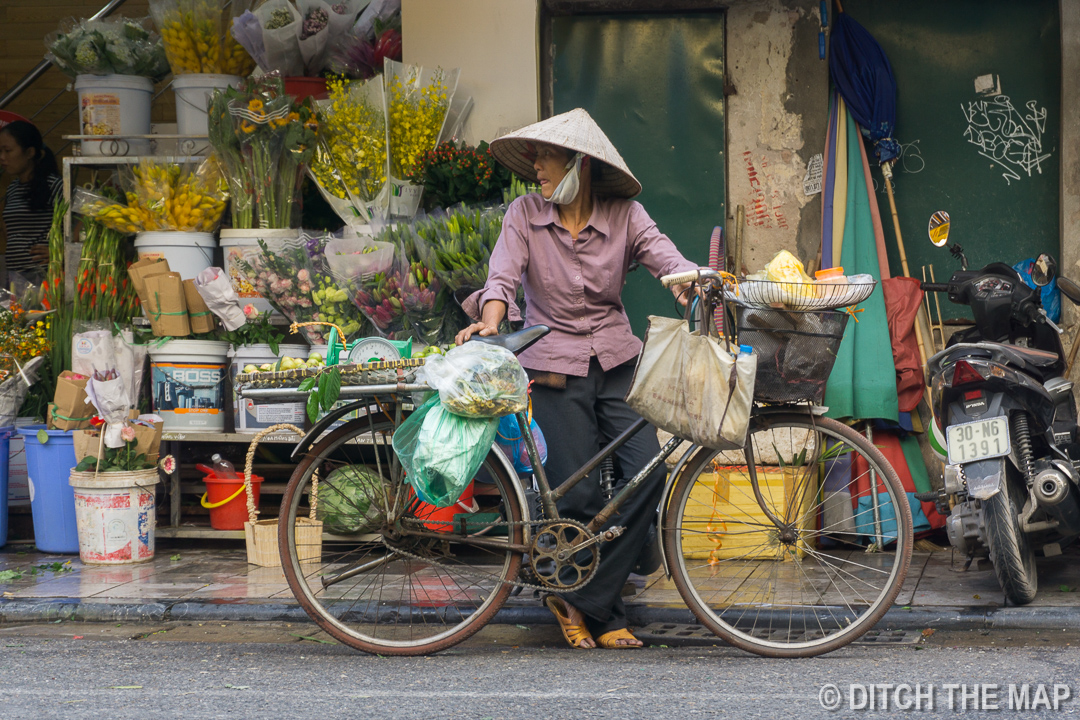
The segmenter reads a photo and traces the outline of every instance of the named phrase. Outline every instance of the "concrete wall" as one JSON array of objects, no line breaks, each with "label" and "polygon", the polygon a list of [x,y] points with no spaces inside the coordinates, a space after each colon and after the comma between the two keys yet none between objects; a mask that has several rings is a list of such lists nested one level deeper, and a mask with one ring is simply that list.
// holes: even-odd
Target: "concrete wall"
[{"label": "concrete wall", "polygon": [[462,69],[457,93],[472,96],[476,105],[465,127],[464,139],[471,144],[496,138],[501,130],[515,129],[538,120],[538,107],[537,0],[469,0],[465,2],[451,2],[447,0],[402,0],[403,59],[406,63]]},{"label": "concrete wall", "polygon": [[794,252],[807,264],[815,259],[820,245],[820,195],[803,195],[803,180],[810,157],[823,151],[827,121],[828,63],[818,58],[818,3],[801,0],[757,0],[732,4],[727,13],[727,78],[735,93],[728,96],[728,213],[734,218],[737,204],[745,207],[743,266],[751,272],[757,271],[781,248]]}]

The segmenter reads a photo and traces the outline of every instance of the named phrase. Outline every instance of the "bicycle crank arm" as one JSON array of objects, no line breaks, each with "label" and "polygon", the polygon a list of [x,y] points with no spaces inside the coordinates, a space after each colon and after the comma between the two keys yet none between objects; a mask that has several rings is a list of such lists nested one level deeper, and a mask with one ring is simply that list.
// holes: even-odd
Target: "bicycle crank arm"
[{"label": "bicycle crank arm", "polygon": [[386,556],[370,561],[346,571],[332,576],[323,576],[320,581],[325,589],[337,583],[370,571],[389,563],[397,559],[396,554],[388,553]]},{"label": "bicycle crank arm", "polygon": [[623,534],[626,528],[622,526],[615,526],[579,544],[558,553],[556,557],[560,561],[565,561],[581,550],[594,544],[602,542],[610,542]]},{"label": "bicycle crank arm", "polygon": [[528,545],[478,537],[472,537],[431,532],[409,530],[404,534],[410,537],[415,537],[453,542],[498,550],[510,550],[523,553],[528,553],[530,549]]}]

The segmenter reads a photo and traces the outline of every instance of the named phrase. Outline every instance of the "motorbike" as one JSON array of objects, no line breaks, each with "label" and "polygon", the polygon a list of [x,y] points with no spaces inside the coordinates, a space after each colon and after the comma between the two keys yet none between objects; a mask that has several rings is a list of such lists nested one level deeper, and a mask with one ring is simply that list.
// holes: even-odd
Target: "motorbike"
[{"label": "motorbike", "polygon": [[[1067,378],[1060,330],[1041,306],[1040,290],[1055,278],[1057,267],[1053,258],[1044,254],[1035,259],[1030,275],[1038,289],[1030,288],[1012,266],[994,262],[978,270],[969,270],[961,245],[949,244],[950,216],[940,211],[932,216],[929,227],[930,240],[938,247],[948,247],[961,266],[946,283],[922,283],[923,290],[946,292],[951,302],[970,307],[975,326],[954,334],[942,350],[928,361],[933,415],[945,437],[947,452],[943,490],[933,495],[944,515],[950,544],[970,559],[988,556],[1007,600],[1017,606],[1033,601],[1037,591],[1036,555],[1055,556],[1080,536],[1080,442],[1072,383]],[[1073,304],[1080,304],[1080,287],[1066,278],[1057,277],[1058,288]]]}]

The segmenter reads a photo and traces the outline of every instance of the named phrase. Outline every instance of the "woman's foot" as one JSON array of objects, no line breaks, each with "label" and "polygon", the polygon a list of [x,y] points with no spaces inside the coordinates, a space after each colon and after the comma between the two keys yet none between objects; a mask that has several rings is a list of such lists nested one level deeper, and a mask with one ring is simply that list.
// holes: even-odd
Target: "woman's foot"
[{"label": "woman's foot", "polygon": [[591,649],[596,647],[596,643],[586,626],[585,616],[576,608],[555,595],[549,595],[544,599],[544,603],[556,618],[564,638],[571,647],[577,649]]},{"label": "woman's foot", "polygon": [[643,643],[625,628],[614,630],[601,635],[596,639],[600,647],[607,649],[624,649],[639,648],[643,647]]}]

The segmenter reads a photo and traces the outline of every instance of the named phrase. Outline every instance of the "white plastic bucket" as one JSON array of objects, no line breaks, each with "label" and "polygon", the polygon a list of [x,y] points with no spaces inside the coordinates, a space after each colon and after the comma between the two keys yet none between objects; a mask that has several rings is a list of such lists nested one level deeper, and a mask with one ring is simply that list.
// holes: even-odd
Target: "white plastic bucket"
[{"label": "white plastic bucket", "polygon": [[159,480],[156,468],[146,471],[103,473],[96,475],[92,472],[72,472],[68,482],[74,489],[76,522],[78,531],[80,560],[85,564],[109,565],[145,562],[153,559],[155,550],[155,487]]},{"label": "white plastic bucket", "polygon": [[227,370],[229,343],[221,341],[191,340],[173,340],[150,350],[152,399],[153,411],[164,419],[164,431],[183,430],[202,432],[222,432],[224,428],[224,381]]},{"label": "white plastic bucket", "polygon": [[214,251],[217,245],[212,233],[168,231],[148,231],[137,234],[134,244],[140,259],[156,259],[165,258],[173,272],[178,272],[183,280],[194,279],[203,270],[213,265]]},{"label": "white plastic bucket", "polygon": [[[303,426],[306,410],[305,402],[260,404],[248,398],[240,398],[234,388],[233,399],[236,432],[254,433],[278,423],[286,423]],[[235,378],[247,364],[258,365],[276,362],[279,358],[290,357],[306,360],[308,356],[308,346],[296,344],[280,345],[278,354],[273,353],[269,345],[263,344],[254,344],[231,349],[232,362],[230,368],[230,377]]]},{"label": "white plastic bucket", "polygon": [[222,229],[219,234],[224,258],[224,267],[233,287],[243,304],[251,303],[260,313],[274,312],[271,304],[256,291],[253,285],[245,276],[241,268],[240,261],[260,253],[259,240],[296,239],[299,235],[299,229]]},{"label": "white plastic bucket", "polygon": [[208,121],[207,110],[210,98],[214,90],[239,86],[243,79],[237,76],[220,74],[185,74],[175,76],[172,85],[175,95],[178,134],[184,136],[206,136],[208,132]]},{"label": "white plastic bucket", "polygon": [[[153,85],[148,78],[124,75],[78,75],[74,85],[78,98],[80,117],[80,135],[149,135],[151,131],[151,105]],[[81,141],[82,154],[115,156],[150,155],[150,141],[146,139],[120,139],[101,141]]]}]

